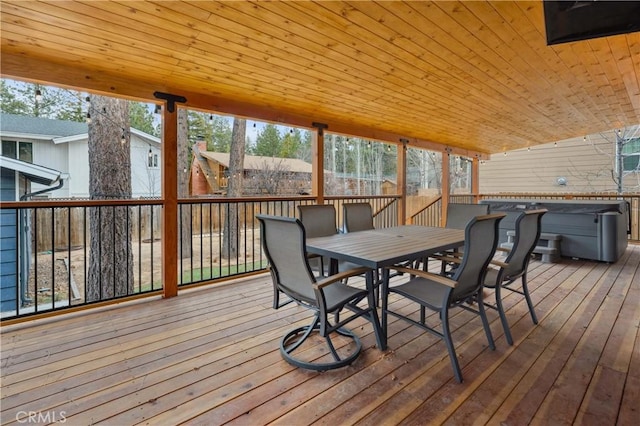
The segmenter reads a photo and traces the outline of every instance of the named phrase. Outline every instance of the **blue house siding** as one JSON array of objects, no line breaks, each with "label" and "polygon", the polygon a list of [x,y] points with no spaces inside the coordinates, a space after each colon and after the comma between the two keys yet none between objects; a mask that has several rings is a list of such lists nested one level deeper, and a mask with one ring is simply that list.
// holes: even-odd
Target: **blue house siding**
[{"label": "blue house siding", "polygon": [[[15,209],[9,210],[0,210],[0,312],[13,311],[17,309],[18,297],[17,299],[18,265],[18,228],[17,213]],[[0,201],[15,201],[16,188],[15,187],[15,171],[3,168],[0,171]]]}]

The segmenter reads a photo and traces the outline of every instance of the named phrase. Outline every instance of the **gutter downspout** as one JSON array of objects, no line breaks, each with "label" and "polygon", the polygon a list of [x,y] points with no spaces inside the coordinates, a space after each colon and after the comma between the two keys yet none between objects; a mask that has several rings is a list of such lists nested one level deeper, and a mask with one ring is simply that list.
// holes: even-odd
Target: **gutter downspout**
[{"label": "gutter downspout", "polygon": [[[19,225],[20,245],[20,284],[21,304],[23,307],[32,302],[32,300],[27,297],[27,285],[29,280],[29,276],[31,253],[31,244],[29,244],[31,237],[30,221],[31,213],[29,209],[24,209],[19,219],[20,221]],[[58,185],[33,192],[24,194],[20,197],[20,201],[23,201],[34,196],[62,188],[64,180],[60,179]]]}]

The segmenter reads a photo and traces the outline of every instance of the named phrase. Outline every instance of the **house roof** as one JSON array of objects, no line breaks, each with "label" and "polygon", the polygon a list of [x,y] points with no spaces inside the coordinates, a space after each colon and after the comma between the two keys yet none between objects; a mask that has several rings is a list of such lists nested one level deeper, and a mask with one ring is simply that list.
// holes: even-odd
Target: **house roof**
[{"label": "house roof", "polygon": [[[51,140],[56,144],[88,139],[88,127],[87,123],[51,119],[47,118],[8,114],[0,114],[0,132],[3,137],[27,137],[31,139]],[[131,133],[136,135],[142,139],[149,143],[159,144],[161,141],[158,137],[151,135],[134,128],[130,128]]]},{"label": "house roof", "polygon": [[26,162],[0,155],[0,167],[16,171],[25,176],[29,180],[44,185],[50,186],[58,182],[61,177],[61,172],[56,170],[35,164]]},{"label": "house roof", "polygon": [[[259,156],[254,156],[246,155],[244,158],[244,170],[262,170],[266,168],[276,168],[298,173],[312,173],[312,166],[311,164],[299,159]],[[200,151],[200,155],[206,158],[217,162],[228,168],[229,167],[230,153],[223,153],[207,151]]]},{"label": "house roof", "polygon": [[55,120],[46,118],[9,114],[0,114],[0,130],[4,136],[11,135],[29,135],[29,137],[36,139],[53,139],[59,137],[66,137],[81,134],[87,134],[88,130],[88,124],[81,122]]},{"label": "house roof", "polygon": [[[311,128],[314,122],[328,125],[328,131],[398,143],[403,140],[414,146],[471,154],[495,153],[605,131],[640,122],[640,32],[635,32],[547,46],[543,1],[323,1],[267,2],[189,1],[75,2],[2,0],[0,7],[2,76],[161,103],[154,93],[161,92],[184,96],[186,107]],[[579,2],[608,7],[614,2]]]}]

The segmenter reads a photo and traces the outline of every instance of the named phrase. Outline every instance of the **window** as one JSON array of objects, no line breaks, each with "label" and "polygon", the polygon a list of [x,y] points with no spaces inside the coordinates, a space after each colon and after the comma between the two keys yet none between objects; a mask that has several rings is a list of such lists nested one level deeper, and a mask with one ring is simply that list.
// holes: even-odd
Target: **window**
[{"label": "window", "polygon": [[32,143],[28,142],[20,142],[16,141],[2,140],[2,155],[11,158],[31,163],[33,162],[33,152]]},{"label": "window", "polygon": [[19,142],[18,145],[18,159],[26,162],[33,163],[33,153],[32,144],[27,142]]},{"label": "window", "polygon": [[622,151],[623,159],[623,169],[625,172],[640,171],[640,138],[636,138],[625,141],[623,147]]},{"label": "window", "polygon": [[159,167],[158,163],[159,159],[158,158],[158,154],[154,153],[150,150],[148,156],[148,168],[157,168]]},{"label": "window", "polygon": [[16,141],[12,141],[2,140],[2,150],[1,154],[6,157],[14,159],[17,159],[17,143]]}]

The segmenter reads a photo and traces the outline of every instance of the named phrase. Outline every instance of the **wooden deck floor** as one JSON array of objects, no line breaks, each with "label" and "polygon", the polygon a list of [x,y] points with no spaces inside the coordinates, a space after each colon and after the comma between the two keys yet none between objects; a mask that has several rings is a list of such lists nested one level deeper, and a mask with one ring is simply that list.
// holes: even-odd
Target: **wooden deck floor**
[{"label": "wooden deck floor", "polygon": [[[352,327],[361,338],[365,349],[354,365],[330,372],[316,373],[296,369],[283,361],[278,351],[278,340],[290,327],[308,322],[309,314],[295,306],[271,309],[271,289],[267,274],[231,284],[188,291],[173,299],[147,301],[2,328],[2,424],[43,423],[61,421],[71,425],[195,424],[286,425],[328,424],[333,425],[451,424],[558,425],[564,424],[637,425],[640,412],[640,246],[630,246],[621,260],[615,264],[565,259],[558,264],[531,263],[530,284],[540,323],[534,327],[522,298],[514,294],[505,299],[515,344],[507,345],[496,312],[489,312],[497,349],[489,350],[479,320],[464,310],[453,317],[454,337],[465,380],[461,385],[454,381],[444,342],[396,320],[390,324],[388,351],[377,350],[371,326],[363,320]],[[395,307],[409,312],[416,308],[396,300]]]}]

